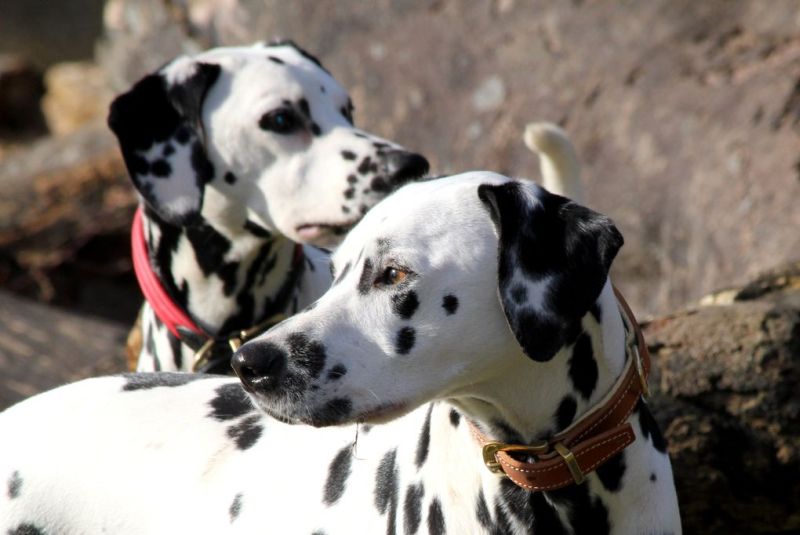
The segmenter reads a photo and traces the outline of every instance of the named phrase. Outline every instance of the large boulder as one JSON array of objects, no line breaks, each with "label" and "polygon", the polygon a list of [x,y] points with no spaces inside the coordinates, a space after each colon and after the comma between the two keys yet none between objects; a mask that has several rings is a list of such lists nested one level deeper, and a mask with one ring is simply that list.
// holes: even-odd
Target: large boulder
[{"label": "large boulder", "polygon": [[729,303],[696,307],[651,321],[644,331],[655,362],[653,405],[669,442],[686,533],[789,533],[800,529],[800,348],[800,262],[769,273],[730,293]]}]

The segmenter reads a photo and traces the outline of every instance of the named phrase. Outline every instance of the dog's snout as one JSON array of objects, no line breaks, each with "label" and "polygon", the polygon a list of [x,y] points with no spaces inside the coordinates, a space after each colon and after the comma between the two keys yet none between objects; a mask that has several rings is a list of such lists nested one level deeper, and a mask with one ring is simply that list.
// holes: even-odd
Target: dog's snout
[{"label": "dog's snout", "polygon": [[287,363],[287,353],[279,346],[270,342],[252,342],[244,345],[232,356],[232,367],[246,389],[253,391],[266,392],[274,389],[280,381],[285,371]]},{"label": "dog's snout", "polygon": [[386,154],[386,164],[390,180],[393,185],[398,186],[422,177],[429,170],[429,162],[420,154],[397,150],[399,151],[392,151]]}]

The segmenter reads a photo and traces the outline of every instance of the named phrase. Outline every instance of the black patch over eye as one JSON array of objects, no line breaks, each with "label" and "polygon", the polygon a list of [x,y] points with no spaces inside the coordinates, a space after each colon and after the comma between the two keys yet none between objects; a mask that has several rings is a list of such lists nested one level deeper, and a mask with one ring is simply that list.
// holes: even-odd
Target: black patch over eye
[{"label": "black patch over eye", "polygon": [[291,109],[287,108],[279,108],[263,115],[259,121],[259,127],[264,130],[271,131],[281,134],[288,134],[298,130],[302,123],[295,112]]},{"label": "black patch over eye", "polygon": [[374,285],[379,286],[394,286],[404,281],[409,276],[409,272],[400,268],[389,266],[378,276],[374,282]]}]

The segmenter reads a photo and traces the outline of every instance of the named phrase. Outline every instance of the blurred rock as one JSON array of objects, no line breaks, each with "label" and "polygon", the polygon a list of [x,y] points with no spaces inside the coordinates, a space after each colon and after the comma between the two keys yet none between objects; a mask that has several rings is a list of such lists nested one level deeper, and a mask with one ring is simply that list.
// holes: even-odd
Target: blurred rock
[{"label": "blurred rock", "polygon": [[761,276],[738,292],[746,293],[756,286],[763,289],[754,300],[739,300],[731,304],[696,308],[652,321],[646,326],[645,333],[654,358],[655,413],[669,441],[686,533],[723,534],[787,533],[800,529],[800,345],[800,285],[792,286],[790,282],[800,280],[799,262]]},{"label": "blurred rock", "polygon": [[56,135],[67,134],[90,122],[105,122],[112,96],[103,69],[91,62],[67,62],[57,64],[48,69],[45,76],[46,93],[42,102],[42,108],[50,131]]},{"label": "blurred rock", "polygon": [[104,125],[90,125],[68,135],[44,139],[8,155],[0,164],[0,256],[0,286],[46,301],[73,306],[86,311],[105,311],[107,316],[132,321],[139,301],[132,278],[129,248],[129,228],[137,198],[129,182],[115,139]]},{"label": "blurred rock", "polygon": [[0,292],[0,371],[0,410],[35,393],[83,378],[126,371],[123,351],[126,328],[109,322],[89,318],[32,302]]},{"label": "blurred rock", "polygon": [[7,141],[20,141],[44,134],[47,130],[40,108],[40,102],[44,91],[44,87],[41,73],[30,63],[18,56],[5,54],[0,54],[0,140]]}]

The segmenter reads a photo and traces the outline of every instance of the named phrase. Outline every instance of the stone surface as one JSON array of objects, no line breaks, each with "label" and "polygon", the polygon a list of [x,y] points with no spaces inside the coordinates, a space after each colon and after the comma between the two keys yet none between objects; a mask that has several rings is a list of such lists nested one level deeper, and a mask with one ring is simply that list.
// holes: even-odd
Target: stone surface
[{"label": "stone surface", "polygon": [[49,68],[45,74],[46,93],[42,102],[42,109],[51,133],[61,135],[73,132],[88,123],[104,123],[112,97],[104,72],[96,63],[87,61],[59,63]]},{"label": "stone surface", "polygon": [[68,135],[44,139],[9,155],[0,162],[0,268],[0,286],[43,300],[76,307],[80,310],[132,322],[139,298],[131,273],[129,229],[137,198],[130,184],[114,138],[104,125],[90,125]]},{"label": "stone surface", "polygon": [[800,280],[800,262],[766,274],[738,291],[739,299],[728,305],[715,305],[691,309],[651,321],[646,327],[645,334],[654,359],[655,414],[669,440],[685,531],[689,533],[788,533],[800,529],[800,285],[791,285]]},{"label": "stone surface", "polygon": [[124,327],[110,322],[83,317],[76,314],[43,305],[0,292],[0,371],[0,410],[17,401],[41,391],[82,378],[125,371],[123,348],[126,332]]},{"label": "stone surface", "polygon": [[0,141],[7,141],[11,140],[20,141],[43,135],[47,129],[40,108],[40,103],[44,90],[41,72],[33,65],[20,56],[0,53]]}]

